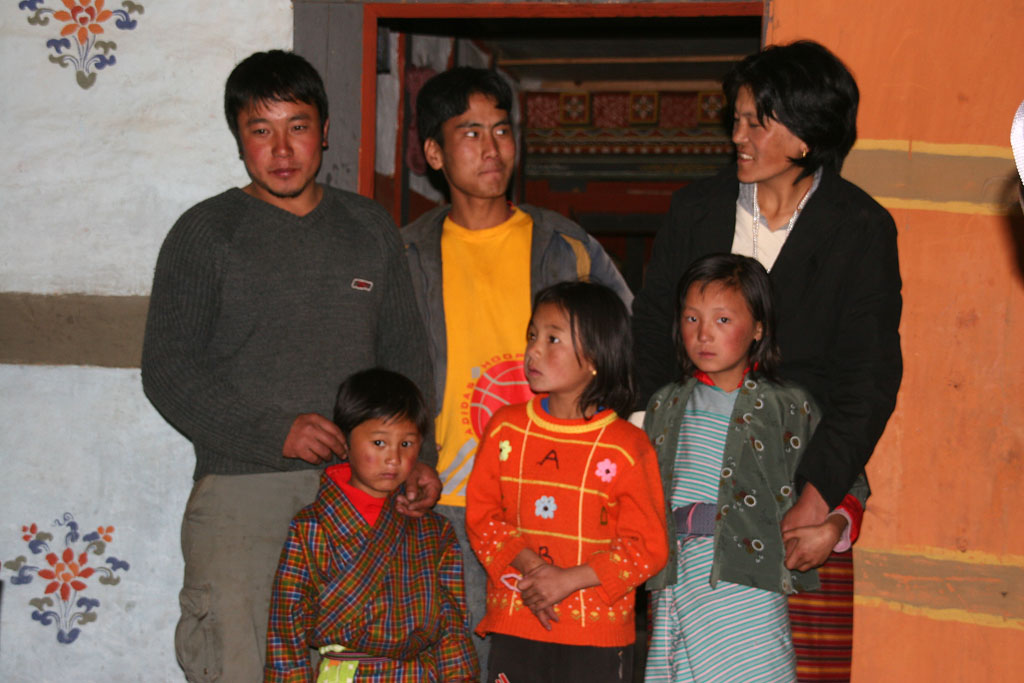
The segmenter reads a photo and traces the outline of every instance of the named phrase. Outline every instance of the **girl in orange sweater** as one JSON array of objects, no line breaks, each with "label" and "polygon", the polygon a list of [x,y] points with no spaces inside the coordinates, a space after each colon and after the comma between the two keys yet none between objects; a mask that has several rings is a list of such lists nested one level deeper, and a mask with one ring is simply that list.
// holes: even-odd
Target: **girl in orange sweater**
[{"label": "girl in orange sweater", "polygon": [[542,290],[536,297],[528,330],[524,369],[531,388],[537,395],[530,402],[501,408],[487,424],[467,488],[467,530],[471,545],[488,574],[486,615],[476,630],[492,639],[488,679],[511,683],[576,680],[631,681],[635,588],[665,564],[668,553],[662,490],[656,457],[646,435],[625,420],[634,403],[629,313],[612,290],[592,283],[566,282]]}]

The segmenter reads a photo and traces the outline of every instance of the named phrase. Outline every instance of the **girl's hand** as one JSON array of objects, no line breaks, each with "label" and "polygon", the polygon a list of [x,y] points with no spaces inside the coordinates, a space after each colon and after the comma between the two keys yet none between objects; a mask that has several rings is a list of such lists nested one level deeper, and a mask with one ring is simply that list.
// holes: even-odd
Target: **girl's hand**
[{"label": "girl's hand", "polygon": [[846,518],[839,514],[829,516],[823,524],[801,527],[783,532],[782,537],[786,548],[785,565],[788,570],[806,571],[819,566],[825,562],[840,538],[847,524]]},{"label": "girl's hand", "polygon": [[511,566],[517,570],[524,576],[531,572],[535,568],[547,564],[543,558],[530,548],[523,548],[511,562]]},{"label": "girl's hand", "polygon": [[557,622],[558,618],[553,607],[547,607],[547,608],[533,612],[536,617],[544,628],[549,631],[552,629],[552,622]]},{"label": "girl's hand", "polygon": [[[519,552],[514,560],[510,563],[512,567],[518,570],[524,577],[535,568],[551,566],[532,549],[525,548]],[[531,611],[537,618],[545,629],[551,631],[551,622],[557,622],[558,618],[552,606],[541,609],[530,607]],[[520,578],[515,587],[521,591],[522,578]]]},{"label": "girl's hand", "polygon": [[524,604],[536,614],[541,611],[552,607],[569,595],[582,588],[599,585],[600,581],[592,568],[586,564],[568,568],[561,568],[545,563],[535,567],[523,576],[518,584]]}]

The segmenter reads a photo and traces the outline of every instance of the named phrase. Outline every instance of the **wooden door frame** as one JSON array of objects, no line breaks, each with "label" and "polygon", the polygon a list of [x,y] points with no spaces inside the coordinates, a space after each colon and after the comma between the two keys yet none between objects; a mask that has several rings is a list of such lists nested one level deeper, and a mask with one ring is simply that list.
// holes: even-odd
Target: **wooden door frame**
[{"label": "wooden door frame", "polygon": [[752,1],[666,2],[627,2],[612,4],[594,4],[535,2],[510,3],[506,2],[461,3],[457,2],[426,2],[411,4],[391,2],[383,3],[368,2],[363,4],[360,140],[358,155],[357,191],[364,196],[373,198],[376,148],[376,57],[378,25],[381,19],[398,18],[409,19],[450,18],[599,18],[737,16],[763,16],[766,4],[761,0]]}]

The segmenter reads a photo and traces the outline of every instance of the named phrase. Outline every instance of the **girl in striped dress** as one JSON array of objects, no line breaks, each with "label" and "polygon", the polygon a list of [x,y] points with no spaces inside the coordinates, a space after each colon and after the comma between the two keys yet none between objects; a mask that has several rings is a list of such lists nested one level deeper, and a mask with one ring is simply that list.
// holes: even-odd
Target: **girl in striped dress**
[{"label": "girl in striped dress", "polygon": [[848,545],[851,522],[858,522],[868,487],[862,476],[842,506],[822,525],[794,530],[783,537],[778,524],[797,496],[793,479],[802,448],[808,443],[820,416],[809,394],[798,387],[773,380],[779,357],[775,340],[771,286],[765,269],[752,258],[722,253],[696,261],[682,277],[677,292],[674,338],[685,379],[662,388],[651,399],[645,417],[645,429],[654,443],[665,488],[672,556],[665,569],[647,583],[653,599],[653,633],[646,671],[647,682],[793,681],[797,677],[785,595],[818,587],[814,567],[822,563],[835,546]]}]

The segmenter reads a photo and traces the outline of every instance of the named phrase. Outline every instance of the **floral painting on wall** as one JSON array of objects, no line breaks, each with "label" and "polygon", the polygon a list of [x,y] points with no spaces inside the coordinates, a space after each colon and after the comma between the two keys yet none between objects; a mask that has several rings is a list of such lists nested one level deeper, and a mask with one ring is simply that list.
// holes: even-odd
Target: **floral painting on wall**
[{"label": "floral painting on wall", "polygon": [[72,514],[67,512],[53,522],[54,533],[41,529],[35,522],[21,527],[22,538],[32,556],[21,555],[2,564],[13,575],[8,578],[12,588],[33,585],[43,591],[27,601],[31,609],[30,618],[42,626],[55,628],[57,641],[62,644],[71,644],[79,637],[82,627],[97,620],[100,600],[94,596],[98,584],[107,588],[120,585],[122,575],[130,569],[129,563],[111,554],[103,558],[114,538],[114,526],[101,525],[83,535]]},{"label": "floral painting on wall", "polygon": [[95,83],[98,71],[115,65],[117,44],[109,38],[108,29],[134,30],[139,22],[132,16],[144,14],[144,6],[130,0],[124,0],[118,9],[107,9],[105,0],[59,0],[60,9],[46,6],[47,0],[20,0],[18,8],[31,13],[27,19],[30,25],[50,27],[51,19],[59,30],[56,36],[46,40],[46,48],[53,51],[48,60],[64,68],[74,67],[78,85],[86,90]]}]

